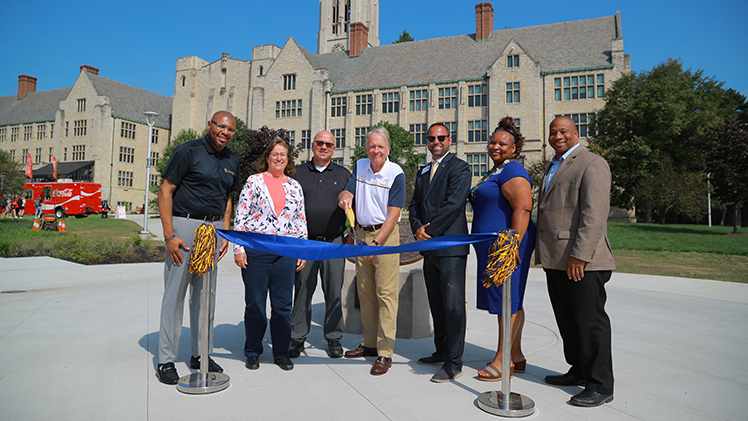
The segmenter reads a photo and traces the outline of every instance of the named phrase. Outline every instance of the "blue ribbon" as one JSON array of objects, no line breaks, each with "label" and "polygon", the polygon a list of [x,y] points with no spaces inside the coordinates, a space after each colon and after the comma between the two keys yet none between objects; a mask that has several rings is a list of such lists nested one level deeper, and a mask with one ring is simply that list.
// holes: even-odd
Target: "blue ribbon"
[{"label": "blue ribbon", "polygon": [[275,255],[284,256],[311,261],[363,256],[368,256],[399,253],[428,251],[462,245],[493,241],[497,238],[498,233],[491,233],[456,235],[438,237],[397,246],[367,246],[338,244],[288,237],[248,232],[217,229],[218,234],[229,241],[251,249]]}]

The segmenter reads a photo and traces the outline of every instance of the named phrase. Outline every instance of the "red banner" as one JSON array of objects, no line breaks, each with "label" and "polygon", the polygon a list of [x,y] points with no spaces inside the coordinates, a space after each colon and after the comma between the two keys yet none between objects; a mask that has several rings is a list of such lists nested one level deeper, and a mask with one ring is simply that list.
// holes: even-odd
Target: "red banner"
[{"label": "red banner", "polygon": [[25,173],[27,177],[32,178],[33,178],[32,162],[32,158],[30,154],[30,153],[27,152],[27,157],[26,168]]},{"label": "red banner", "polygon": [[53,156],[52,155],[53,172],[53,176],[56,181],[58,178],[57,172],[58,168],[58,164],[57,159]]}]

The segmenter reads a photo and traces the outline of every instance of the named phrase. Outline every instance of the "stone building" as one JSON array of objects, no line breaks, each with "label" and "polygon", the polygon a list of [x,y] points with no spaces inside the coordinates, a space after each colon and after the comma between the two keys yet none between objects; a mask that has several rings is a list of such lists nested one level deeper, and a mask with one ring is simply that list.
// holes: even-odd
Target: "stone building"
[{"label": "stone building", "polygon": [[[58,160],[58,178],[76,181],[90,181],[102,184],[102,199],[113,205],[121,205],[130,210],[142,206],[145,193],[148,140],[148,127],[143,114],[146,110],[159,113],[154,126],[151,156],[154,163],[170,140],[171,130],[172,99],[164,96],[99,76],[97,68],[83,65],[73,87],[36,92],[37,78],[26,75],[19,76],[18,95],[0,97],[0,149],[6,150],[18,162],[25,164],[29,152],[33,161],[34,181],[52,181],[52,155]],[[160,183],[158,174],[151,171],[151,184]]]},{"label": "stone building", "polygon": [[348,166],[356,145],[363,140],[368,127],[382,120],[397,124],[415,135],[417,151],[426,152],[425,131],[431,123],[441,122],[450,127],[453,135],[453,152],[470,163],[476,178],[490,168],[486,152],[487,138],[503,116],[513,116],[527,140],[525,154],[526,160],[535,160],[553,151],[547,145],[547,126],[557,115],[568,115],[577,122],[581,138],[586,139],[589,116],[604,105],[603,94],[622,73],[630,71],[629,56],[624,53],[620,13],[606,17],[520,28],[494,29],[494,10],[490,2],[476,4],[476,32],[462,35],[379,46],[378,35],[379,20],[378,2],[370,0],[320,0],[320,25],[316,55],[290,37],[284,46],[266,45],[254,47],[251,60],[234,59],[224,52],[220,60],[211,62],[194,56],[177,59],[174,102],[174,130],[199,129],[214,111],[228,109],[255,130],[263,126],[288,129],[293,140],[305,148],[300,160],[310,159],[309,142],[316,132],[325,129],[335,134],[337,148],[333,159]]}]

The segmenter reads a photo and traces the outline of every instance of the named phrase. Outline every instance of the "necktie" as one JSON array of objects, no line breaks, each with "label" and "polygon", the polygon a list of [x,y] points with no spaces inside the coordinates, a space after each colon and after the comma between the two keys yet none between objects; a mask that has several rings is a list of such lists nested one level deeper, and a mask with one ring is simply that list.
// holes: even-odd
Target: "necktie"
[{"label": "necktie", "polygon": [[432,180],[437,169],[439,164],[439,162],[435,160],[435,161],[432,162],[432,166],[430,176],[430,181]]}]

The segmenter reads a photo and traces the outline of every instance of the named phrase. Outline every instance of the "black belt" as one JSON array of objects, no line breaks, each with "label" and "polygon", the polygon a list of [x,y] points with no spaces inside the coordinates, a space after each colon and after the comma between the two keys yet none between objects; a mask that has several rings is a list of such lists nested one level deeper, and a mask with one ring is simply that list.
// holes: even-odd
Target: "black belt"
[{"label": "black belt", "polygon": [[331,242],[335,240],[337,238],[341,236],[339,235],[336,235],[332,236],[323,236],[309,237],[310,240],[325,242]]},{"label": "black belt", "polygon": [[383,224],[371,225],[360,225],[359,223],[359,227],[361,227],[361,229],[367,232],[371,232],[375,231],[379,229],[383,226]]},{"label": "black belt", "polygon": [[205,221],[210,222],[218,221],[223,219],[223,215],[202,215],[190,214],[178,212],[172,212],[172,216],[181,217],[189,219],[201,220]]}]

